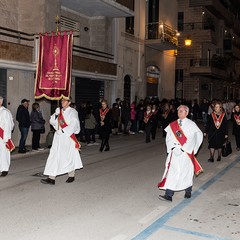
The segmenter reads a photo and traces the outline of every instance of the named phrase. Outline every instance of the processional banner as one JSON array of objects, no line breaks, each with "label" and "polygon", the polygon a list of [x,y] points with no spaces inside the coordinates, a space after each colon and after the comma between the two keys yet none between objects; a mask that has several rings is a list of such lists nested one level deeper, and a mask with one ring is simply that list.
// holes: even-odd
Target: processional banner
[{"label": "processional banner", "polygon": [[72,32],[67,33],[65,31],[62,36],[59,31],[56,36],[53,32],[50,36],[46,33],[44,36],[40,35],[38,64],[37,68],[35,84],[35,98],[38,99],[44,97],[51,100],[58,100],[62,98],[69,98],[70,94],[71,81],[72,61],[72,54],[73,36]]}]

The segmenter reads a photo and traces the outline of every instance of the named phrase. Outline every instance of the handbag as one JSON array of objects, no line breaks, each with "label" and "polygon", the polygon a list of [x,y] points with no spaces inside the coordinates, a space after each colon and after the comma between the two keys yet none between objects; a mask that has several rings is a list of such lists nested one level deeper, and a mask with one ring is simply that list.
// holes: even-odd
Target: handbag
[{"label": "handbag", "polygon": [[43,127],[40,132],[42,134],[46,133],[45,132],[45,127]]},{"label": "handbag", "polygon": [[226,141],[223,145],[222,148],[222,155],[223,157],[227,157],[228,155],[232,153],[232,151],[231,142],[227,140]]}]

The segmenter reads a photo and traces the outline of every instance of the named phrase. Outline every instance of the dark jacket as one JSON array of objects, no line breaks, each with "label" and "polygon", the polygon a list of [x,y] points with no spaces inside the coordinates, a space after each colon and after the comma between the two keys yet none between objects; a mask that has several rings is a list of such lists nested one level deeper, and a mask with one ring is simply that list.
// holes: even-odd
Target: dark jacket
[{"label": "dark jacket", "polygon": [[19,127],[22,127],[29,128],[31,124],[30,117],[28,110],[29,109],[26,109],[23,105],[19,105],[18,109],[17,110],[16,119],[19,123]]},{"label": "dark jacket", "polygon": [[30,117],[31,121],[31,129],[34,130],[40,130],[44,129],[45,120],[44,120],[41,112],[36,110],[33,110],[31,113]]}]

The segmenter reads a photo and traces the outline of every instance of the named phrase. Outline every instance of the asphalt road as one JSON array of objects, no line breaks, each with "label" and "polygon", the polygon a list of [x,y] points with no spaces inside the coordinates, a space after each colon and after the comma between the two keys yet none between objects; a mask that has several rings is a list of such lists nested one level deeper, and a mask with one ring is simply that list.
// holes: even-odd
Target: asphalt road
[{"label": "asphalt road", "polygon": [[41,152],[31,152],[24,154],[13,154],[11,168],[8,176],[0,179],[0,239],[11,240],[80,240],[141,240],[145,239],[156,240],[193,240],[208,239],[231,240],[240,239],[240,152],[235,151],[235,143],[232,137],[233,153],[219,162],[207,163],[208,156],[207,141],[205,140],[197,157],[205,172],[194,180],[193,194],[191,199],[184,199],[184,192],[179,192],[174,195],[173,202],[165,202],[158,199],[159,192],[157,185],[163,174],[166,155],[165,141],[158,130],[157,140],[145,144],[145,134],[111,136],[110,141],[111,151],[99,153],[99,146],[83,146],[81,152],[84,168],[76,173],[76,180],[72,183],[65,183],[67,175],[57,177],[55,186],[40,184],[41,177],[49,151],[48,149]]}]

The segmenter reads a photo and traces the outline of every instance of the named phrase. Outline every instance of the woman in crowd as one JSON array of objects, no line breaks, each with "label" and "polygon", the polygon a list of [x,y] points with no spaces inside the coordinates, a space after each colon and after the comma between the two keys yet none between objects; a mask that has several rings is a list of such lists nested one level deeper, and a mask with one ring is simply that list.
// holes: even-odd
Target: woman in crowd
[{"label": "woman in crowd", "polygon": [[235,135],[236,144],[237,148],[237,152],[238,151],[240,150],[240,109],[239,105],[235,105],[232,113],[232,118],[231,116],[233,123],[233,127],[232,131],[233,135]]},{"label": "woman in crowd", "polygon": [[152,139],[155,140],[156,136],[157,129],[159,120],[160,119],[159,115],[159,111],[158,106],[157,104],[153,104],[152,106],[153,118],[152,127],[151,129]]},{"label": "woman in crowd", "polygon": [[109,151],[110,150],[109,141],[109,137],[112,130],[112,112],[110,108],[108,108],[108,104],[106,100],[102,100],[101,103],[101,107],[99,111],[100,119],[100,125],[99,132],[102,142],[101,141],[101,146],[99,150],[102,152],[105,146],[105,151]]},{"label": "woman in crowd", "polygon": [[161,124],[162,122],[162,128],[163,136],[165,139],[166,135],[165,129],[169,124],[169,123],[173,121],[173,114],[170,108],[170,105],[167,101],[163,106],[162,110],[162,114],[160,118]]},{"label": "woman in crowd", "polygon": [[43,150],[43,148],[40,148],[40,135],[45,132],[45,126],[44,128],[45,121],[43,118],[41,110],[40,112],[40,107],[38,103],[33,103],[32,106],[32,111],[30,116],[31,122],[31,129],[33,133],[32,138],[32,150],[34,151]]},{"label": "woman in crowd", "polygon": [[93,113],[93,109],[92,106],[90,106],[86,108],[85,126],[85,137],[87,145],[87,146],[91,146],[91,145],[95,144],[95,132],[97,124],[96,118],[95,117]]},{"label": "woman in crowd", "polygon": [[146,108],[146,110],[144,114],[145,131],[146,135],[146,143],[149,143],[151,141],[150,138],[151,132],[153,121],[153,116],[152,107],[149,103]]},{"label": "woman in crowd", "polygon": [[228,136],[228,131],[227,118],[225,112],[224,112],[222,107],[222,103],[218,101],[215,101],[213,107],[213,112],[209,115],[207,125],[204,132],[204,136],[208,135],[208,141],[209,143],[208,148],[210,151],[210,157],[207,162],[214,162],[214,156],[215,150],[218,150],[218,156],[217,161],[221,161],[221,159],[222,147],[225,141]]}]

